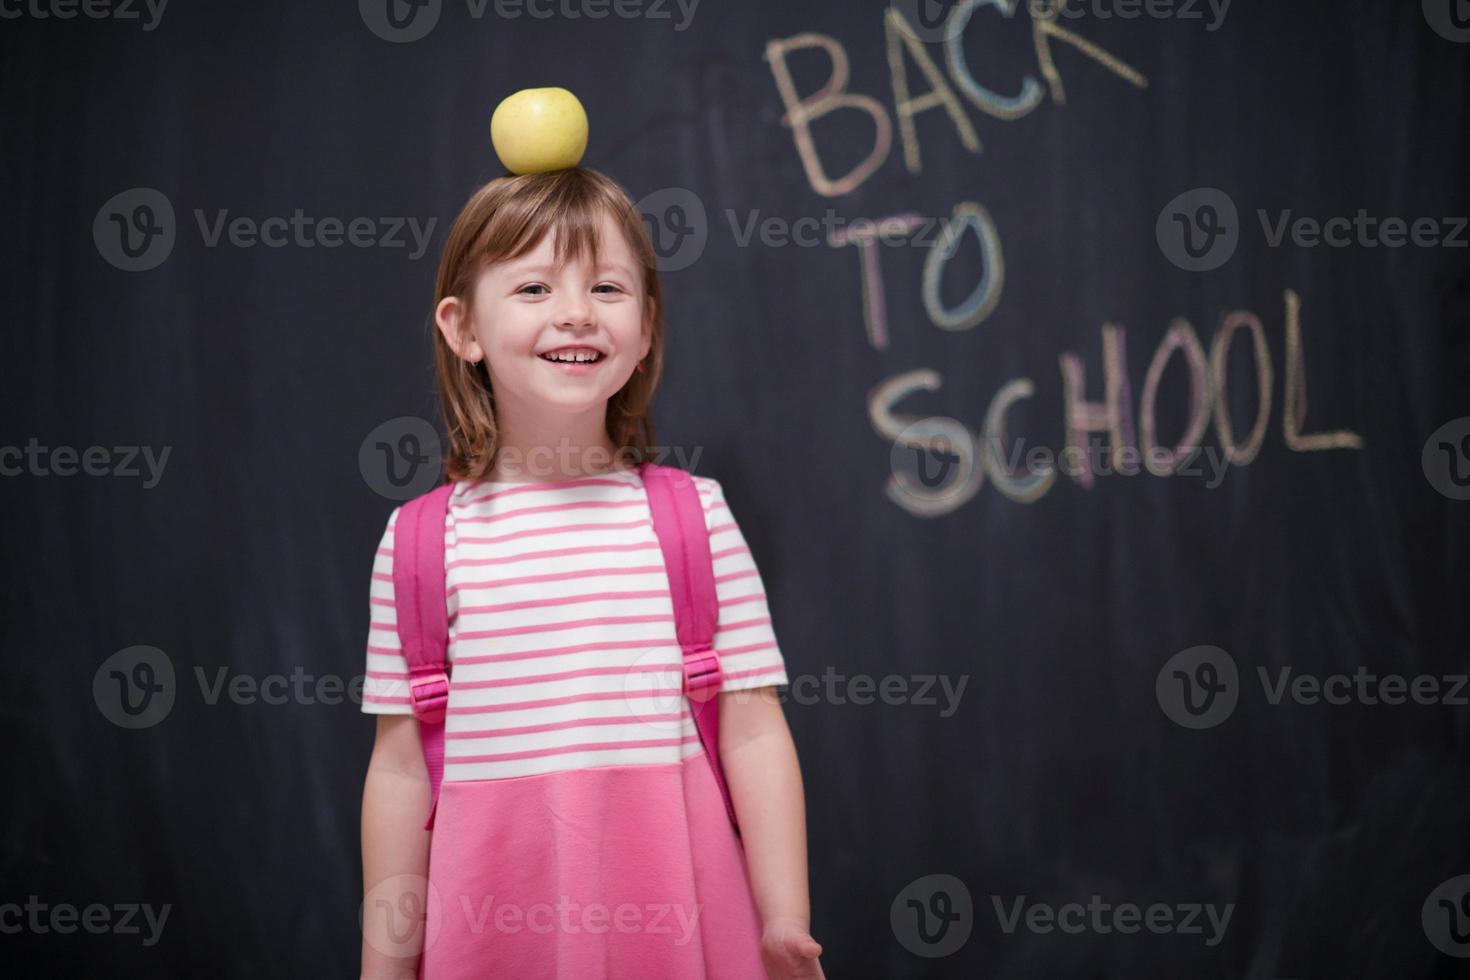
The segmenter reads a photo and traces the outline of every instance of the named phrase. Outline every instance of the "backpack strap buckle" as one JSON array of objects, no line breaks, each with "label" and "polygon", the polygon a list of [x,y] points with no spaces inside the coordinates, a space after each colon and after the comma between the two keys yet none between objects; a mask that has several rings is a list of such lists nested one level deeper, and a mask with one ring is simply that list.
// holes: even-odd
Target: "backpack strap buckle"
[{"label": "backpack strap buckle", "polygon": [[449,679],[445,671],[436,667],[411,671],[409,679],[409,699],[414,714],[420,721],[432,724],[442,721],[445,715],[449,690]]},{"label": "backpack strap buckle", "polygon": [[702,701],[712,697],[722,685],[723,677],[719,656],[712,651],[712,646],[708,641],[692,644],[684,649],[684,661],[685,693],[691,698]]}]

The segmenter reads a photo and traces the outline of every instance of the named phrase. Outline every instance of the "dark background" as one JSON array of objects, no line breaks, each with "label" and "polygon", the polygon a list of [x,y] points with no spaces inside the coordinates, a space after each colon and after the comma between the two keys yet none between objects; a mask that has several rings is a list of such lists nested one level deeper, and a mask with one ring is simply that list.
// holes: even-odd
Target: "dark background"
[{"label": "dark background", "polygon": [[[1470,261],[1464,248],[1268,247],[1254,214],[1465,216],[1470,45],[1440,36],[1416,2],[1234,3],[1217,31],[1206,20],[1085,18],[1066,24],[1147,76],[1138,90],[1064,43],[1051,46],[1067,93],[1010,122],[964,107],[985,148],[969,154],[940,109],[918,115],[923,171],[907,172],[899,139],[874,177],[837,199],[816,195],[804,176],[764,51],[767,41],[813,30],[839,39],[851,58],[850,88],[892,107],[881,3],[737,4],[705,0],[682,32],[673,19],[476,18],[454,1],[423,40],[393,44],[373,34],[354,3],[197,4],[174,0],[157,24],[85,17],[0,19],[0,201],[3,445],[171,447],[162,480],[23,472],[5,476],[1,717],[7,767],[0,902],[172,906],[156,945],[135,934],[0,932],[9,976],[355,976],[360,940],[359,802],[374,724],[352,703],[209,703],[197,675],[349,677],[362,673],[370,560],[394,500],[377,492],[357,462],[368,433],[400,415],[436,420],[426,323],[443,234],[472,189],[500,172],[487,136],[491,110],[516,88],[560,84],[580,96],[592,123],[585,165],[610,173],[636,198],[670,186],[694,192],[709,212],[709,243],[693,266],[667,274],[668,365],[657,405],[658,438],[722,483],[762,569],[789,675],[967,679],[958,710],[822,696],[786,706],[807,780],[813,930],[829,977],[1440,977],[1466,972],[1430,942],[1420,912],[1436,886],[1470,870],[1465,706],[1269,703],[1255,671],[1448,675],[1467,672],[1467,504],[1435,491],[1420,462],[1431,432],[1470,413]],[[1188,318],[1207,347],[1223,314],[1239,308],[1262,317],[1275,377],[1271,422],[1258,457],[1210,489],[1201,478],[1107,475],[1089,491],[1065,475],[1034,505],[1007,500],[990,482],[949,514],[919,518],[887,496],[892,444],[869,419],[869,391],[898,373],[931,368],[944,382],[896,409],[981,426],[993,392],[1012,377],[1032,377],[1036,395],[1011,409],[1010,431],[1055,450],[1064,443],[1061,353],[1082,357],[1090,400],[1102,398],[1102,324],[1124,326],[1134,416],[1145,370],[1172,317]],[[736,244],[726,217],[945,215],[962,199],[987,207],[1005,250],[1005,286],[994,313],[974,330],[937,330],[919,302],[924,248],[882,249],[891,346],[866,342],[855,250]],[[192,213],[289,217],[297,207],[312,216],[437,218],[429,254],[411,260],[403,248],[207,247]],[[1086,903],[1094,893],[1111,904],[1234,904],[1222,943],[1200,935],[1004,932],[991,902]],[[1195,274],[1172,265],[1154,238],[1160,208],[1191,187],[1220,187],[1240,209],[1240,247],[1220,269]],[[1240,671],[1239,706],[1218,726],[1190,731],[1162,711],[1154,680],[1175,653],[1206,643],[1227,651]],[[173,203],[178,241],[157,268],[131,273],[106,262],[91,229],[104,202],[133,187],[154,187]],[[92,683],[106,659],[137,644],[164,651],[177,677],[168,717],[137,731],[115,725]],[[983,8],[963,40],[975,76],[1008,94],[1037,69],[1030,17]],[[1350,429],[1363,448],[1296,453],[1282,439],[1286,289],[1301,295],[1310,431]],[[923,957],[900,893],[928,875],[953,875],[967,888],[969,939],[947,957]],[[814,138],[834,176],[867,154],[871,125],[850,110],[817,122]],[[1256,403],[1246,335],[1232,350],[1229,404],[1243,434]],[[1161,437],[1182,431],[1186,373],[1172,362],[1159,394]],[[966,295],[980,268],[971,234],[943,277],[948,302]],[[823,53],[792,56],[799,91],[810,94],[828,75]],[[930,88],[908,60],[914,94]]]}]

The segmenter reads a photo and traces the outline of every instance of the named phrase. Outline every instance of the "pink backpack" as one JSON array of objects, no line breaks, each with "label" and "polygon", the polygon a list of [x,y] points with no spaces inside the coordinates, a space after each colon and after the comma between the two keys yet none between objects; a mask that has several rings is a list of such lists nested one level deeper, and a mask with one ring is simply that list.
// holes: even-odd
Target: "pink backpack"
[{"label": "pink backpack", "polygon": [[[409,700],[418,722],[431,788],[431,809],[425,829],[432,829],[444,770],[444,722],[449,690],[448,633],[444,544],[447,503],[454,484],[446,484],[403,504],[394,528],[393,573],[397,614],[397,631],[409,670]],[[718,694],[722,681],[720,662],[712,644],[718,618],[718,604],[704,512],[695,483],[686,471],[645,462],[640,468],[669,579],[679,642],[683,652],[684,693],[688,696],[702,742],[737,836],[740,832],[718,754]]]}]

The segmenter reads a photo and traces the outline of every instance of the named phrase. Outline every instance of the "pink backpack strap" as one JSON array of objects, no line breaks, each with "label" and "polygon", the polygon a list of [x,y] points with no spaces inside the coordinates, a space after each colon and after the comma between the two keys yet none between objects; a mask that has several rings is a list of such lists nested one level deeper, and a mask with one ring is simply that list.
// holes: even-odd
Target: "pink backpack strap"
[{"label": "pink backpack strap", "polygon": [[675,614],[677,637],[683,652],[684,690],[689,699],[701,739],[734,829],[739,835],[739,826],[718,753],[719,693],[723,679],[718,655],[712,647],[718,620],[718,604],[706,521],[697,486],[687,471],[645,462],[641,468],[656,533],[664,556]]},{"label": "pink backpack strap", "polygon": [[431,808],[425,829],[432,829],[444,770],[444,722],[449,689],[447,654],[448,623],[444,553],[448,499],[454,487],[451,482],[402,504],[394,529],[393,574],[398,637],[409,669],[409,700],[418,722],[424,755],[431,786]]}]

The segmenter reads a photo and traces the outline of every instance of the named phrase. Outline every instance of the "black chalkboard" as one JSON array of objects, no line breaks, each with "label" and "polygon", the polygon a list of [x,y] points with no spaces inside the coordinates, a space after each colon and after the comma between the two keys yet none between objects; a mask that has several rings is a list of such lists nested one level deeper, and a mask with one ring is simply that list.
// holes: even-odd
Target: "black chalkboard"
[{"label": "black chalkboard", "polygon": [[[592,123],[586,158],[639,198],[661,246],[670,346],[655,422],[670,462],[719,479],[760,565],[792,683],[785,696],[807,788],[813,927],[828,977],[1392,977],[1460,975],[1470,951],[1466,555],[1470,553],[1469,16],[1464,1],[1264,3],[1133,0],[750,4],[463,2],[207,5],[28,1],[0,8],[3,399],[6,806],[0,949],[24,976],[342,976],[358,969],[359,801],[373,723],[357,711],[371,559],[393,500],[362,449],[385,425],[438,438],[426,322],[443,234],[472,189],[501,172],[488,140],[490,110],[516,88],[559,84],[581,97]],[[125,680],[170,699],[151,721],[122,710]]]}]

